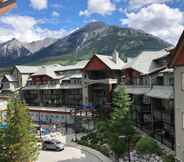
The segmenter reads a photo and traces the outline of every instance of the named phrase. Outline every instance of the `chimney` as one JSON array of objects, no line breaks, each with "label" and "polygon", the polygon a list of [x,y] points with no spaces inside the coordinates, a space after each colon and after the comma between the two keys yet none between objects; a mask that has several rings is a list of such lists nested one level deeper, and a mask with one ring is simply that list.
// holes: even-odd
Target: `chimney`
[{"label": "chimney", "polygon": [[113,51],[112,58],[113,56],[113,60],[117,65],[119,61],[119,53],[116,49]]},{"label": "chimney", "polygon": [[92,55],[96,55],[96,49],[94,47],[92,50]]}]

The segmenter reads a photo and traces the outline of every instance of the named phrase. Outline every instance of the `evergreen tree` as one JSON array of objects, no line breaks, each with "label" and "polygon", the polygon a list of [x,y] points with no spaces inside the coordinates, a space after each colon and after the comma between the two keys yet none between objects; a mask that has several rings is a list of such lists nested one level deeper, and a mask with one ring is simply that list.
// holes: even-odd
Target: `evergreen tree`
[{"label": "evergreen tree", "polygon": [[[127,93],[125,87],[121,88],[117,91],[113,93],[112,108],[113,110],[111,120],[111,137],[109,141],[111,143],[109,143],[111,148],[114,152],[116,156],[116,160],[119,161],[119,156],[124,153],[127,152],[128,148],[128,143],[134,135],[135,131],[130,116],[130,108],[131,104],[130,99]],[[124,136],[124,139],[120,138],[120,136]]]},{"label": "evergreen tree", "polygon": [[[1,134],[1,136],[3,140],[3,148],[4,148],[1,152],[5,153],[4,157],[0,157],[0,159],[4,158],[2,162],[31,162],[35,160],[37,158],[38,154],[38,147],[34,128],[28,110],[22,102],[17,99],[13,99],[8,103],[7,114],[7,126]],[[2,155],[0,152],[0,156]]]},{"label": "evergreen tree", "polygon": [[6,151],[5,153],[4,144],[4,130],[2,129],[0,129],[0,147],[1,145],[0,154],[0,162],[6,162],[5,159]]},{"label": "evergreen tree", "polygon": [[[130,99],[125,89],[126,88],[120,88],[119,90],[113,93],[112,106],[112,112],[110,120],[98,122],[97,127],[97,131],[101,138],[104,138],[104,142],[107,142],[112,150],[114,152],[116,161],[119,161],[119,156],[127,152],[128,148],[128,141],[134,136],[135,132],[130,116],[130,108],[131,104]],[[124,139],[120,138],[120,136],[124,136],[125,137]]]}]

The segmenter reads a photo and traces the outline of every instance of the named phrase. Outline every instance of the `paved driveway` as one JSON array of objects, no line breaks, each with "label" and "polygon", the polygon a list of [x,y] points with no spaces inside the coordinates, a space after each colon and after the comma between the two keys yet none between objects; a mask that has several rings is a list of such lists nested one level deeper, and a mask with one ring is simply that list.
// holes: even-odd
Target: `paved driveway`
[{"label": "paved driveway", "polygon": [[41,153],[39,157],[39,160],[36,162],[103,162],[100,160],[95,156],[87,152],[76,148],[70,147],[65,147],[65,150],[60,152],[50,151],[41,151]]}]

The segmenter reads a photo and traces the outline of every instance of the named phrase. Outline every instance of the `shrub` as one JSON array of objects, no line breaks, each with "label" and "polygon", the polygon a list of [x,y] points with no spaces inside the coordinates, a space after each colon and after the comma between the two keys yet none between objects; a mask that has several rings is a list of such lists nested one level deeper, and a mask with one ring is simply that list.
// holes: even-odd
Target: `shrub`
[{"label": "shrub", "polygon": [[136,133],[133,137],[132,136],[131,143],[134,147],[135,146],[137,142],[141,139],[141,137],[143,136],[138,133]]},{"label": "shrub", "polygon": [[162,158],[163,162],[175,162],[175,158],[174,155],[170,155],[172,154],[168,155],[163,155]]},{"label": "shrub", "polygon": [[136,144],[136,149],[138,153],[145,154],[151,154],[155,153],[156,154],[160,154],[161,150],[161,149],[157,142],[152,139],[152,138],[145,136],[146,137],[142,137]]}]

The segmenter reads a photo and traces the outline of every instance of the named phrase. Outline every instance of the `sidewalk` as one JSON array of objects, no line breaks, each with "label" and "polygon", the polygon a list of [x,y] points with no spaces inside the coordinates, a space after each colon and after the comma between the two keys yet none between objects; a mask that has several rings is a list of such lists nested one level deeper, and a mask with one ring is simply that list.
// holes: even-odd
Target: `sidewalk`
[{"label": "sidewalk", "polygon": [[101,162],[112,162],[112,160],[111,160],[107,157],[101,153],[100,152],[88,147],[80,145],[73,143],[68,144],[66,145],[69,146],[77,148],[83,151],[89,152],[87,153],[94,155],[92,156],[96,156]]},{"label": "sidewalk", "polygon": [[[75,134],[70,134],[65,136],[64,136],[63,140],[65,141],[65,145],[68,146],[74,147],[80,149],[80,150],[88,152],[89,154],[93,154],[92,155],[97,157],[101,162],[112,162],[112,160],[111,160],[107,157],[98,151],[88,147],[80,145],[77,144],[72,142],[72,139],[75,139]],[[86,134],[77,134],[77,138],[79,139]]]}]

